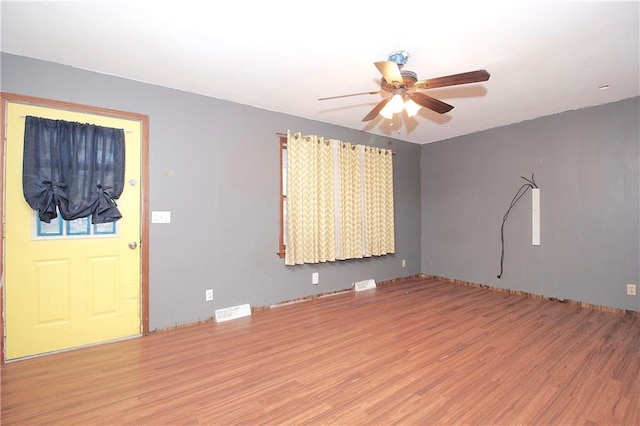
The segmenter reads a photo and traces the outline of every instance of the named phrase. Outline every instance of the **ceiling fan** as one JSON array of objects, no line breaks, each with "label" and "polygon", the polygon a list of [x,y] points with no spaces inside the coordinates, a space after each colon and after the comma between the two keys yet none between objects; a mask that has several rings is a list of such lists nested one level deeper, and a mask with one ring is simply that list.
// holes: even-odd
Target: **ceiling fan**
[{"label": "ceiling fan", "polygon": [[318,100],[325,100],[369,94],[377,94],[386,92],[391,94],[377,104],[362,120],[363,122],[372,121],[379,113],[386,118],[390,118],[396,113],[406,110],[409,116],[415,115],[421,107],[427,108],[441,114],[445,114],[453,109],[453,106],[420,92],[422,90],[487,81],[491,75],[484,69],[423,80],[418,80],[416,72],[401,69],[405,64],[409,56],[406,51],[398,51],[390,54],[387,61],[381,61],[373,63],[382,75],[381,84],[381,90],[321,98]]}]

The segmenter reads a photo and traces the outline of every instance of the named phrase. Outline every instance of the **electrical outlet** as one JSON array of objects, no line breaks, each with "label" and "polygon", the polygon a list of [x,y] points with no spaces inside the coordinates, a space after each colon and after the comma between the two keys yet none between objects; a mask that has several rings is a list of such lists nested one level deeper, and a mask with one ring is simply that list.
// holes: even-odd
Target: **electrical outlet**
[{"label": "electrical outlet", "polygon": [[315,285],[319,284],[319,273],[317,272],[313,272],[312,275],[312,284]]},{"label": "electrical outlet", "polygon": [[402,263],[402,268],[405,268],[406,266],[406,260],[404,259],[402,259],[401,265]]},{"label": "electrical outlet", "polygon": [[627,295],[631,295],[634,296],[637,294],[636,291],[636,285],[634,284],[627,284]]},{"label": "electrical outlet", "polygon": [[213,299],[213,289],[207,289],[205,292],[205,300],[208,301],[212,301]]}]

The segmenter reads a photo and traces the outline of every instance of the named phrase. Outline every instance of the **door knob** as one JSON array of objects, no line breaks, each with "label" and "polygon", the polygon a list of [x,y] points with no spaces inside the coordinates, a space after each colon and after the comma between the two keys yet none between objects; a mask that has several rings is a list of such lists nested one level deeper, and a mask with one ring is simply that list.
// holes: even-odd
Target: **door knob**
[{"label": "door knob", "polygon": [[137,248],[137,243],[136,241],[132,241],[128,243],[128,247],[133,250]]}]

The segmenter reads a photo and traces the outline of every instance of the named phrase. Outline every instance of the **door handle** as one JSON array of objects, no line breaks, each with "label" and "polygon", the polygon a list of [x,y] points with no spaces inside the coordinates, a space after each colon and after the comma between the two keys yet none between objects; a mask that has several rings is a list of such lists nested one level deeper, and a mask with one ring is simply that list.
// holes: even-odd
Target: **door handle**
[{"label": "door handle", "polygon": [[137,243],[136,241],[132,241],[128,243],[128,247],[133,250],[137,248]]}]

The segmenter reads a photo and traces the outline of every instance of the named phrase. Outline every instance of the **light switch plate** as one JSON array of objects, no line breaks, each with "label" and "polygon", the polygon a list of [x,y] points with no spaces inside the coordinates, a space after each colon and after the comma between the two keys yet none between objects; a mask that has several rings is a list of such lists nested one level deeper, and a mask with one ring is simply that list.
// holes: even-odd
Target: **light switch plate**
[{"label": "light switch plate", "polygon": [[171,221],[171,212],[169,211],[152,211],[151,218],[151,222],[154,223],[170,223]]}]

